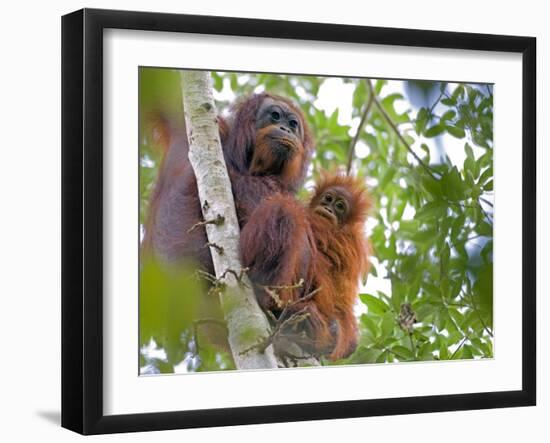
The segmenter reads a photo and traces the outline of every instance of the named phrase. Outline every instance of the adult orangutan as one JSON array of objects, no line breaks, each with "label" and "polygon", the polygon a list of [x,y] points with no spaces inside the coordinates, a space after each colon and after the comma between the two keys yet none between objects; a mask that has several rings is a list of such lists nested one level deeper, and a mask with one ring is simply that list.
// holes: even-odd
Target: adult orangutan
[{"label": "adult orangutan", "polygon": [[[282,327],[281,336],[289,336],[312,354],[325,355],[334,360],[348,356],[357,348],[358,330],[353,310],[357,296],[359,279],[368,269],[369,244],[364,235],[364,225],[371,203],[364,187],[358,179],[346,176],[325,174],[318,183],[308,206],[303,206],[288,194],[275,194],[266,199],[250,216],[241,234],[241,252],[243,265],[250,268],[249,274],[255,286],[255,290],[260,304],[264,310],[269,311],[277,318],[275,329]],[[298,321],[287,321],[294,316]],[[302,285],[296,285],[302,279]]]},{"label": "adult orangutan", "polygon": [[[231,181],[239,222],[242,228],[247,224],[250,214],[265,198],[276,193],[291,197],[303,184],[313,149],[313,141],[302,112],[293,102],[285,98],[264,93],[251,96],[235,106],[227,121],[219,117],[220,135],[224,154]],[[197,261],[205,271],[214,274],[210,248],[206,247],[207,239],[204,227],[190,230],[202,217],[195,176],[188,159],[188,143],[184,123],[177,127],[161,122],[156,127],[157,138],[165,151],[150,202],[148,218],[146,222],[142,251],[143,257],[154,257],[164,262],[175,263],[191,259]]]}]

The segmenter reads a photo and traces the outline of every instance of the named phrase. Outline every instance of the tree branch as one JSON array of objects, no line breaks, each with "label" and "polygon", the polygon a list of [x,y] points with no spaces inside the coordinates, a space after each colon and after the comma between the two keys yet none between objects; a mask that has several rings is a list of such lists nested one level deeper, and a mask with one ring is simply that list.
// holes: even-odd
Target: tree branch
[{"label": "tree branch", "polygon": [[[472,305],[472,309],[474,310],[478,317],[483,328],[490,337],[493,338],[493,333],[491,329],[487,325],[483,319],[481,313],[478,308],[474,297],[472,293],[467,294],[469,295]],[[463,290],[462,292],[466,297],[466,295]]]},{"label": "tree branch", "polygon": [[384,118],[396,135],[401,142],[405,147],[417,161],[428,173],[433,179],[438,180],[435,174],[440,174],[433,169],[420,158],[404,138],[390,116],[389,116],[376,96],[373,88],[370,79],[366,79],[367,85],[373,99],[375,105],[380,113]]},{"label": "tree branch", "polygon": [[493,203],[485,198],[483,197],[479,197],[480,201],[482,201],[492,208],[493,207],[494,207]]},{"label": "tree branch", "polygon": [[455,356],[469,338],[468,336],[465,336],[460,343],[453,353],[450,357],[449,360],[453,360]]},{"label": "tree branch", "polygon": [[356,133],[353,139],[349,149],[348,155],[347,166],[346,170],[348,175],[350,174],[351,168],[352,163],[355,152],[355,148],[361,134],[364,126],[367,120],[374,98],[374,92],[371,88],[369,98],[366,105],[364,110]]}]

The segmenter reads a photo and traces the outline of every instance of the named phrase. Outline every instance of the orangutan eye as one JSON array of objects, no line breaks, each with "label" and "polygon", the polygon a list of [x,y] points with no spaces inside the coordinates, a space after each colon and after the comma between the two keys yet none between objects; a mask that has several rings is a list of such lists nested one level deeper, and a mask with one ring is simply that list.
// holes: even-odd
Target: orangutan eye
[{"label": "orangutan eye", "polygon": [[271,113],[271,117],[273,121],[279,121],[281,117],[279,112],[275,111],[272,111]]},{"label": "orangutan eye", "polygon": [[345,208],[345,205],[343,201],[341,200],[339,200],[335,205],[336,210],[340,212],[344,212]]},{"label": "orangutan eye", "polygon": [[299,124],[297,120],[293,120],[293,119],[289,121],[289,125],[293,130],[294,128],[294,130],[298,128]]},{"label": "orangutan eye", "polygon": [[324,194],[323,199],[326,203],[331,203],[333,200],[333,198],[331,194]]}]

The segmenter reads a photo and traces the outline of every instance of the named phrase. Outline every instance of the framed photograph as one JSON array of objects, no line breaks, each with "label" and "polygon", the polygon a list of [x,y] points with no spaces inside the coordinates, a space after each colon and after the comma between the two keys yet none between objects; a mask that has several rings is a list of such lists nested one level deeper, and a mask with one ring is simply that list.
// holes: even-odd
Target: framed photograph
[{"label": "framed photograph", "polygon": [[83,9],[62,17],[62,426],[83,434],[93,434],[536,405],[536,149],[535,38],[155,13]]}]

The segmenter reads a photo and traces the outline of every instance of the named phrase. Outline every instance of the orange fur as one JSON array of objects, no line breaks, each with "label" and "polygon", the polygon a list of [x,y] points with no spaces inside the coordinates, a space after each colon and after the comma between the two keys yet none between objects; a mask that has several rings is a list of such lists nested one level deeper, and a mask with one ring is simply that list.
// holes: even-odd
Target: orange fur
[{"label": "orange fur", "polygon": [[[368,271],[370,247],[364,232],[364,225],[371,202],[365,189],[359,179],[341,175],[330,175],[325,173],[317,184],[309,209],[309,217],[317,248],[317,254],[314,261],[315,269],[315,287],[321,289],[315,296],[316,305],[322,316],[338,322],[338,331],[333,350],[328,358],[337,359],[349,355],[356,348],[358,331],[353,309],[357,296],[360,277]],[[350,211],[344,225],[340,226],[335,225],[329,220],[313,211],[319,198],[325,190],[344,188],[351,194]],[[326,337],[326,331],[324,331],[321,337]]]},{"label": "orange fur", "polygon": [[[251,215],[250,220],[241,233],[241,250],[243,265],[250,268],[249,273],[254,284],[258,300],[263,309],[271,311],[276,317],[302,312],[307,314],[307,318],[299,325],[298,333],[294,333],[294,341],[312,353],[326,355],[333,360],[344,358],[352,353],[357,344],[358,330],[353,310],[357,297],[359,279],[368,269],[370,248],[364,232],[364,225],[371,202],[365,189],[359,179],[338,175],[325,174],[319,180],[308,207],[304,207],[292,196],[279,194],[266,199]],[[337,225],[315,211],[321,196],[328,189],[345,194],[348,205],[348,215],[343,224]],[[277,305],[265,287],[274,286],[288,286],[297,283],[301,279],[305,280],[301,288],[279,290],[278,294],[281,304]],[[284,310],[284,306],[292,306],[290,313]]]}]

